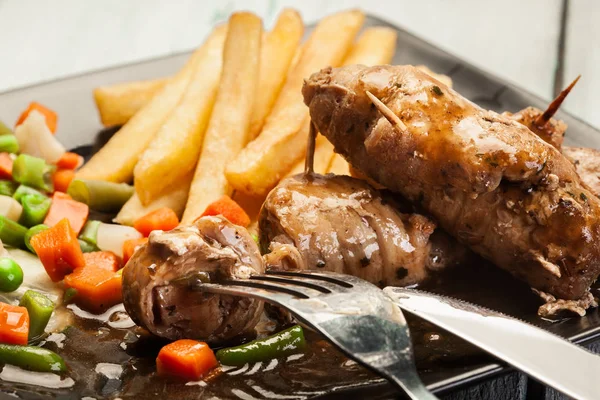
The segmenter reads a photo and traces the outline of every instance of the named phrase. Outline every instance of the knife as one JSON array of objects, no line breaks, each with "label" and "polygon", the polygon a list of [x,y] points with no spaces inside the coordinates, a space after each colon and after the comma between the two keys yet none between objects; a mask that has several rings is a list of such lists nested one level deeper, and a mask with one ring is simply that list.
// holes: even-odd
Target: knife
[{"label": "knife", "polygon": [[600,357],[565,339],[542,329],[495,311],[465,301],[412,289],[393,287],[387,287],[383,290],[401,309],[418,316],[456,335],[482,349],[549,386],[573,398],[584,400],[591,400],[600,398]]}]

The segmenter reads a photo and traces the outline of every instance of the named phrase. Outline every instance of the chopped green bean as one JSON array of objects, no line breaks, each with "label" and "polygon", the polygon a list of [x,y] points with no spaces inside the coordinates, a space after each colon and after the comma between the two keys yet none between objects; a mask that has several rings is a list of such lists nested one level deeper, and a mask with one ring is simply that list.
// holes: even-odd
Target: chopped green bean
[{"label": "chopped green bean", "polygon": [[21,203],[23,195],[32,194],[43,198],[47,198],[47,196],[41,192],[29,186],[21,184],[16,190],[13,195],[13,198]]},{"label": "chopped green bean", "polygon": [[7,257],[2,257],[0,260],[0,292],[13,292],[19,288],[23,281],[23,273],[22,269],[19,264],[12,259]]},{"label": "chopped green bean", "polygon": [[24,246],[24,238],[27,231],[27,228],[5,217],[0,215],[0,240],[5,243],[14,247],[19,247],[19,248]]},{"label": "chopped green bean", "polygon": [[21,203],[23,207],[23,211],[20,218],[19,222],[26,227],[31,227],[37,225],[42,224],[50,208],[52,201],[50,198],[43,198],[33,194],[23,195],[21,199]]},{"label": "chopped green bean", "polygon": [[64,360],[57,354],[47,349],[34,346],[26,346],[16,345],[0,344],[0,363],[10,364],[28,370],[40,372],[64,373],[67,369]]},{"label": "chopped green bean", "polygon": [[109,212],[109,211],[118,211],[133,194],[134,190],[133,186],[123,183],[116,183],[103,181],[75,179],[69,185],[67,192],[73,199],[85,203],[93,210]]},{"label": "chopped green bean", "polygon": [[12,135],[13,133],[13,131],[6,125],[1,121],[0,122],[0,135]]},{"label": "chopped green bean", "polygon": [[30,320],[29,331],[29,341],[38,337],[43,334],[53,312],[55,305],[48,297],[38,292],[31,290],[27,290],[22,297],[19,305],[26,308],[28,312]]},{"label": "chopped green bean", "polygon": [[81,251],[84,253],[94,252],[99,250],[96,246],[80,238],[79,237],[78,241],[80,245]]},{"label": "chopped green bean", "polygon": [[19,145],[15,135],[6,134],[4,135],[0,135],[0,152],[14,153],[18,153],[19,149]]},{"label": "chopped green bean", "polygon": [[46,164],[45,160],[41,158],[35,157],[25,154],[20,154],[15,160],[13,164],[13,179],[19,183],[31,186],[35,188],[43,190],[47,192],[52,192],[53,188],[52,175],[56,168],[57,167]]},{"label": "chopped green bean", "polygon": [[97,238],[98,228],[102,222],[95,220],[88,220],[84,226],[79,238],[94,246],[97,246]]},{"label": "chopped green bean", "polygon": [[32,253],[36,254],[34,249],[31,245],[30,241],[33,236],[42,231],[49,229],[49,227],[48,226],[43,224],[39,224],[28,229],[26,233],[25,232],[24,241],[25,245]]},{"label": "chopped green bean", "polygon": [[0,195],[3,195],[12,197],[14,194],[19,184],[11,180],[0,180]]},{"label": "chopped green bean", "polygon": [[283,357],[303,351],[306,346],[304,335],[301,326],[297,325],[266,338],[253,341],[236,347],[222,349],[216,352],[217,359],[224,365],[239,366],[249,363],[264,361],[276,358]]}]

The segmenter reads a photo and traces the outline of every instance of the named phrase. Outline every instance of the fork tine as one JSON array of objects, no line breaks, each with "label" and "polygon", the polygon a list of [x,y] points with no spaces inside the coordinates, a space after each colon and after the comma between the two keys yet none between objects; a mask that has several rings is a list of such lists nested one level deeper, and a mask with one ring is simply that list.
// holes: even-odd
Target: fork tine
[{"label": "fork tine", "polygon": [[291,284],[304,285],[313,285],[321,288],[326,290],[328,292],[322,291],[323,294],[327,294],[345,292],[352,290],[352,288],[348,288],[337,283],[333,283],[329,280],[321,279],[311,274],[302,274],[290,273],[287,271],[285,271],[289,273],[282,274],[277,273],[265,275],[271,279],[283,279],[290,282]]},{"label": "fork tine", "polygon": [[335,284],[341,286],[345,288],[351,288],[354,286],[352,284],[341,279],[336,278],[333,274],[329,273],[328,275],[322,274],[318,272],[306,271],[300,272],[288,271],[272,270],[268,270],[265,274],[272,275],[276,275],[294,277],[299,277],[327,282]]},{"label": "fork tine", "polygon": [[286,288],[286,292],[271,290],[269,285],[229,285],[227,281],[225,284],[207,283],[203,283],[195,288],[200,291],[218,294],[225,294],[229,295],[250,297],[280,305],[286,307],[287,302],[292,299],[299,298],[305,298],[303,294]]},{"label": "fork tine", "polygon": [[289,285],[300,286],[319,291],[319,292],[324,293],[329,293],[333,292],[329,288],[322,286],[293,277],[287,279],[273,276],[259,275],[255,275],[250,277],[251,280],[256,281],[263,281],[280,283]]}]

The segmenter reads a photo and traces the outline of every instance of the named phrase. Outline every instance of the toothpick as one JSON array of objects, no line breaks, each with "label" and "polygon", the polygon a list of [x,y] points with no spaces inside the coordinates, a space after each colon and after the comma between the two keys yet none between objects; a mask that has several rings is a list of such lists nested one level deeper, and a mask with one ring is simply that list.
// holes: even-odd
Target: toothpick
[{"label": "toothpick", "polygon": [[316,128],[314,124],[311,119],[310,123],[309,134],[305,162],[305,170],[304,172],[305,176],[311,176],[314,172],[314,160],[315,144],[316,140],[317,132]]},{"label": "toothpick", "polygon": [[543,114],[538,117],[534,123],[538,126],[544,126],[552,117],[558,110],[567,96],[581,77],[581,74],[553,100]]},{"label": "toothpick", "polygon": [[407,126],[401,121],[397,115],[375,96],[370,91],[366,91],[367,96],[369,97],[372,102],[381,113],[391,124],[400,134],[405,134],[408,130]]}]

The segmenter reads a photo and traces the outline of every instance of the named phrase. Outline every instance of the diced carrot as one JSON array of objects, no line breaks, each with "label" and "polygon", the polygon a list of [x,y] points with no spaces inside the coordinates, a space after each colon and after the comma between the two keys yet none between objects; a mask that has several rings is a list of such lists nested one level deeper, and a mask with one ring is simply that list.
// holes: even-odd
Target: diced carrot
[{"label": "diced carrot", "polygon": [[58,169],[53,175],[53,180],[54,190],[60,192],[66,192],[71,182],[75,176],[75,171],[72,169]]},{"label": "diced carrot", "polygon": [[167,207],[162,207],[145,215],[134,222],[134,228],[147,237],[153,230],[160,230],[167,231],[173,229],[178,226],[179,220],[176,213],[171,209]]},{"label": "diced carrot", "polygon": [[68,219],[72,228],[78,236],[86,221],[89,213],[89,207],[85,204],[74,200],[67,194],[60,192],[55,192],[52,197],[52,203],[48,213],[44,221],[44,224],[51,227],[55,225],[64,218]]},{"label": "diced carrot", "polygon": [[57,161],[56,166],[60,169],[67,169],[74,170],[78,168],[79,166],[83,164],[83,157],[75,153],[71,152],[65,152],[61,158]]},{"label": "diced carrot", "polygon": [[182,339],[171,343],[163,347],[160,351],[156,360],[157,370],[158,374],[164,376],[172,376],[187,381],[193,381],[198,380],[209,371],[215,368],[218,364],[217,360],[212,350],[206,343],[187,339]]},{"label": "diced carrot", "polygon": [[20,345],[27,345],[28,342],[29,326],[30,321],[27,308],[18,306],[11,305],[6,303],[0,303],[0,343]]},{"label": "diced carrot", "polygon": [[126,240],[123,245],[123,264],[126,264],[133,255],[137,249],[139,247],[146,243],[149,239],[144,237],[144,238]]},{"label": "diced carrot", "polygon": [[83,308],[92,312],[99,313],[103,312],[108,308],[122,301],[121,287],[122,285],[122,275],[117,272],[120,267],[120,262],[117,256],[111,252],[103,251],[105,252],[93,252],[84,254],[85,265],[74,270],[76,271],[64,277],[64,283],[67,288],[73,288],[77,290],[77,295],[74,301]]},{"label": "diced carrot", "polygon": [[56,113],[43,105],[39,103],[35,102],[31,102],[28,107],[19,117],[15,125],[16,127],[25,121],[25,120],[34,109],[44,115],[46,122],[46,124],[52,133],[55,133],[57,128],[57,123],[58,117]]},{"label": "diced carrot", "polygon": [[108,270],[112,272],[117,272],[121,267],[121,261],[117,255],[110,251],[95,251],[97,252],[84,253],[83,255],[86,267],[97,267]]},{"label": "diced carrot", "polygon": [[64,218],[49,229],[42,231],[31,237],[30,243],[44,267],[53,282],[57,282],[63,279],[65,275],[84,265],[85,261],[75,232],[71,227],[68,219]]},{"label": "diced carrot", "polygon": [[12,179],[13,160],[10,155],[9,153],[3,152],[1,153],[0,154],[0,179]]},{"label": "diced carrot", "polygon": [[239,206],[236,202],[226,195],[216,201],[208,205],[202,216],[212,216],[221,215],[233,223],[240,226],[247,227],[251,222],[250,218],[243,208]]}]

